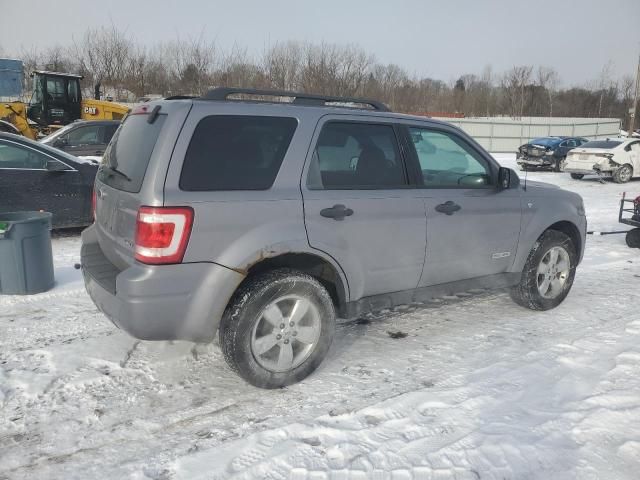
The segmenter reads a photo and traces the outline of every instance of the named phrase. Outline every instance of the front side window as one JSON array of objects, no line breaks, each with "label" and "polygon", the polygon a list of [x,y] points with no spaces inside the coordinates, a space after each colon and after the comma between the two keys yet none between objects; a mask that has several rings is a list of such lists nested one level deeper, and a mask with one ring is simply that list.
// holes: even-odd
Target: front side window
[{"label": "front side window", "polygon": [[84,127],[81,127],[70,131],[67,135],[67,141],[70,146],[89,145],[94,145],[100,143],[100,130],[103,128],[100,126],[88,126]]},{"label": "front side window", "polygon": [[195,129],[185,156],[179,183],[181,189],[187,191],[265,190],[270,188],[274,182],[297,126],[297,119],[287,117],[214,115],[203,118]]},{"label": "front side window", "polygon": [[47,93],[50,98],[57,100],[65,100],[65,82],[63,78],[57,77],[49,77],[46,79],[47,89]]},{"label": "front side window", "polygon": [[349,122],[328,122],[322,129],[313,154],[308,176],[307,185],[310,189],[356,189],[401,188],[408,185],[393,126],[382,124],[372,124]]},{"label": "front side window", "polygon": [[438,188],[486,188],[492,184],[491,170],[485,160],[459,137],[453,134],[429,129],[410,127],[409,132],[419,161],[423,185],[427,187]]},{"label": "front side window", "polygon": [[8,143],[0,142],[0,169],[47,169],[47,167],[55,164],[60,169],[70,169],[65,164],[32,149]]},{"label": "front side window", "polygon": [[565,146],[569,148],[573,148],[577,146],[576,141],[574,140],[567,140]]}]

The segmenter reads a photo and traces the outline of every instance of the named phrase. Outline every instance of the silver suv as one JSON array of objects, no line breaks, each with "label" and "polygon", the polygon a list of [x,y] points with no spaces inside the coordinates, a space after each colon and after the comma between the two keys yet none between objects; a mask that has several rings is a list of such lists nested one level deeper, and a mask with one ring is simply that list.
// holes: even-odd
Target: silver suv
[{"label": "silver suv", "polygon": [[220,346],[230,367],[251,384],[266,388],[282,387],[305,378],[320,364],[330,348],[336,317],[353,318],[374,310],[478,288],[509,287],[516,303],[535,310],[553,309],[568,295],[585,245],[586,220],[581,196],[534,181],[522,186],[515,171],[499,166],[485,150],[459,129],[439,121],[389,112],[384,105],[371,100],[317,96],[288,92],[215,88],[203,97],[164,99],[134,109],[126,118],[108,147],[95,182],[95,223],[82,233],[82,264],[87,290],[99,309],[118,326],[139,339],[211,341],[219,331]]}]

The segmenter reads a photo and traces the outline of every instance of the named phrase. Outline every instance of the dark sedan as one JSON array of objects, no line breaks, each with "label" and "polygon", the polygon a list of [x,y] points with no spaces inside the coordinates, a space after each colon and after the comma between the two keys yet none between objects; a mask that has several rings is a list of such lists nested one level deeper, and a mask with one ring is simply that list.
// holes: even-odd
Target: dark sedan
[{"label": "dark sedan", "polygon": [[0,133],[0,212],[45,210],[53,214],[53,228],[61,228],[85,226],[92,223],[92,196],[94,180],[97,170],[97,163],[83,160],[51,147],[35,142],[24,137],[6,133]]},{"label": "dark sedan", "polygon": [[588,139],[580,137],[566,137],[544,137],[536,138],[525,144],[519,147],[516,160],[522,170],[537,168],[550,168],[557,172],[562,171],[562,163],[570,150],[579,146],[589,141]]},{"label": "dark sedan", "polygon": [[40,142],[62,150],[75,156],[102,156],[108,144],[121,122],[118,120],[93,120],[91,121],[76,121],[56,131],[40,140]]}]

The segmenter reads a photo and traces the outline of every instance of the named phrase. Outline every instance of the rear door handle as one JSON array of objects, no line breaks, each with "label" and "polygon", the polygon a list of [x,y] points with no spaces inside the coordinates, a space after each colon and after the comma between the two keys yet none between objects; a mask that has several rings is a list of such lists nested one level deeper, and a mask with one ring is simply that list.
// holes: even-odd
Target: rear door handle
[{"label": "rear door handle", "polygon": [[451,215],[461,209],[461,207],[452,201],[447,201],[446,203],[440,204],[435,207],[435,210],[441,213],[445,213],[447,215]]},{"label": "rear door handle", "polygon": [[341,221],[347,216],[351,216],[354,212],[352,209],[348,208],[344,205],[340,204],[337,204],[332,207],[323,209],[320,211],[320,215],[327,218],[333,218],[334,220]]}]

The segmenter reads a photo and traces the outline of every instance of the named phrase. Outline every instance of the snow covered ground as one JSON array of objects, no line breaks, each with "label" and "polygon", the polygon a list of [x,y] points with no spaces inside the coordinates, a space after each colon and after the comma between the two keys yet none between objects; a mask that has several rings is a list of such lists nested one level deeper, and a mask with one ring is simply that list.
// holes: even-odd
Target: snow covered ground
[{"label": "snow covered ground", "polygon": [[[79,272],[72,266],[79,261],[79,236],[73,233],[53,239],[58,285],[50,293],[29,297],[0,297],[0,479],[202,479],[253,478],[286,479],[638,479],[640,465],[640,251],[625,247],[623,235],[591,236],[571,294],[557,310],[534,313],[517,306],[503,292],[478,292],[424,305],[407,306],[339,326],[331,354],[318,371],[303,383],[275,391],[262,391],[244,384],[227,368],[217,345],[137,342],[111,325],[96,309],[84,291]],[[567,174],[529,173],[529,179],[552,182],[580,193],[585,199],[590,230],[623,230],[617,222],[618,201],[623,190],[640,195],[640,180],[624,186],[592,180],[574,181]],[[513,155],[498,155],[500,162],[514,167]],[[391,338],[389,332],[406,332],[405,338]]]}]

